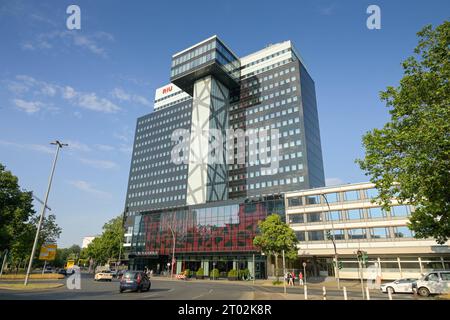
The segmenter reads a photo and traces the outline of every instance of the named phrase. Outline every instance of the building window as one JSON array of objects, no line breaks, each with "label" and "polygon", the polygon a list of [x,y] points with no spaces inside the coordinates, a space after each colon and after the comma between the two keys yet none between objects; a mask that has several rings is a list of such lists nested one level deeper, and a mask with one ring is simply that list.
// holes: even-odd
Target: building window
[{"label": "building window", "polygon": [[368,209],[367,208],[368,212],[368,216],[370,219],[374,219],[385,218],[386,216],[386,212],[380,207],[377,207]]},{"label": "building window", "polygon": [[359,199],[359,196],[358,191],[354,190],[353,191],[349,191],[345,192],[345,200],[348,201],[355,201]]},{"label": "building window", "polygon": [[396,217],[405,217],[409,215],[409,210],[408,206],[404,205],[399,205],[401,206],[395,206],[391,207],[391,216]]},{"label": "building window", "polygon": [[369,199],[373,199],[378,197],[379,194],[377,189],[373,188],[366,190],[366,194]]},{"label": "building window", "polygon": [[291,214],[293,215],[289,215],[289,223],[304,223],[304,218],[303,214]]},{"label": "building window", "polygon": [[293,198],[288,198],[288,206],[291,207],[301,206],[303,204],[302,202],[302,198],[300,197],[295,197]]},{"label": "building window", "polygon": [[305,241],[305,232],[303,231],[294,231],[295,233],[295,235],[298,241]]},{"label": "building window", "polygon": [[316,222],[321,222],[322,220],[322,214],[321,212],[318,212],[314,213],[308,213],[307,216],[307,222],[311,223]]},{"label": "building window", "polygon": [[[342,229],[335,229],[334,232],[334,236],[336,240],[345,240],[345,231]],[[327,238],[329,238],[331,240],[333,237],[333,230],[328,230],[327,233]]]},{"label": "building window", "polygon": [[395,238],[411,238],[413,237],[413,233],[408,227],[404,226],[402,227],[395,227],[394,230],[394,234]]},{"label": "building window", "polygon": [[334,203],[339,201],[338,196],[338,194],[336,193],[329,193],[325,194],[325,196],[328,202],[330,203]]},{"label": "building window", "polygon": [[356,229],[352,229],[348,230],[348,233],[349,239],[366,239],[367,237],[366,229],[360,228]]},{"label": "building window", "polygon": [[323,241],[324,239],[324,234],[323,230],[319,230],[317,231],[309,231],[308,234],[308,240],[311,241]]},{"label": "building window", "polygon": [[370,232],[372,240],[373,239],[384,239],[389,238],[389,232],[388,228],[370,228]]},{"label": "building window", "polygon": [[364,218],[363,213],[361,209],[351,209],[353,210],[348,210],[348,219],[351,220],[360,220]]},{"label": "building window", "polygon": [[326,215],[327,221],[338,221],[343,220],[343,215],[342,211],[333,211],[329,212],[326,212]]},{"label": "building window", "polygon": [[320,196],[318,195],[314,195],[312,196],[308,196],[306,197],[306,201],[308,205],[319,204],[320,202]]}]

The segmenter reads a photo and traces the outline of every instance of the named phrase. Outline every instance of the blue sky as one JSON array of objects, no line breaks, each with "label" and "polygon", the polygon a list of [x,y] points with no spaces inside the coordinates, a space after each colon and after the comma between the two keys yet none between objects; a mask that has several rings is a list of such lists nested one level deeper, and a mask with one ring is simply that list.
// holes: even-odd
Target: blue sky
[{"label": "blue sky", "polygon": [[[417,42],[416,32],[427,24],[437,25],[449,18],[450,2],[446,0],[422,1],[339,1],[335,0],[299,1],[172,1],[168,2],[99,0],[93,1],[31,1],[1,1],[0,7],[0,162],[20,178],[20,185],[43,199],[54,150],[48,143],[57,138],[71,145],[63,150],[57,167],[49,204],[63,231],[58,245],[81,244],[83,236],[98,234],[106,221],[120,214],[124,205],[136,118],[152,110],[154,90],[168,82],[171,55],[214,34],[218,35],[241,57],[271,44],[291,39],[305,61],[316,85],[325,173],[328,184],[366,181],[366,177],[353,161],[362,156],[361,135],[372,128],[381,127],[388,118],[387,111],[377,94],[388,85],[396,85],[402,76],[401,61],[411,54]],[[72,3],[81,7],[81,31],[66,30],[66,9]],[[366,9],[372,3],[381,7],[381,30],[369,30],[366,26]]]}]

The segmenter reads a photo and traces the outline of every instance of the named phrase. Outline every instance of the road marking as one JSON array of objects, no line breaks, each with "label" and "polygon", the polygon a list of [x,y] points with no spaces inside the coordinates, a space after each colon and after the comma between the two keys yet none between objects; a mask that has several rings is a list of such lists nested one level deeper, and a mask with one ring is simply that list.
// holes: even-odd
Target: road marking
[{"label": "road marking", "polygon": [[213,291],[213,289],[211,289],[207,292],[209,293],[205,293],[192,298],[192,300],[195,300],[199,298],[208,294],[211,294]]}]

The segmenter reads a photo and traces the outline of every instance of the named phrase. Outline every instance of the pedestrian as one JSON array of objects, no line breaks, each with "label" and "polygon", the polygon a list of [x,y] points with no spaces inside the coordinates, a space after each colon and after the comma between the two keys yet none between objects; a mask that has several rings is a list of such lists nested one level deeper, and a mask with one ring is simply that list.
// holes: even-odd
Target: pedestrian
[{"label": "pedestrian", "polygon": [[292,285],[295,286],[295,282],[296,276],[295,278],[295,273],[293,270],[291,274],[292,274]]},{"label": "pedestrian", "polygon": [[292,273],[288,273],[289,285],[289,286],[293,286],[293,280]]},{"label": "pedestrian", "polygon": [[303,285],[304,284],[303,281],[303,275],[301,271],[299,274],[299,285]]},{"label": "pedestrian", "polygon": [[286,283],[289,284],[289,274],[287,271],[284,276]]}]

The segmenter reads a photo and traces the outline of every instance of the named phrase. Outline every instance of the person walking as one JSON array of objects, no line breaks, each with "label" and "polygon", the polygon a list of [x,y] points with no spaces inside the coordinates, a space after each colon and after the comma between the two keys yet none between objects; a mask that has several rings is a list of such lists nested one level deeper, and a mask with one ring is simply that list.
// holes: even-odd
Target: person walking
[{"label": "person walking", "polygon": [[303,280],[303,275],[301,271],[299,274],[299,285],[304,285]]},{"label": "person walking", "polygon": [[295,278],[295,273],[293,270],[291,274],[292,276],[292,286],[295,286],[295,282],[296,276]]},{"label": "person walking", "polygon": [[293,280],[292,273],[288,273],[288,275],[289,283],[288,281],[289,286],[293,286]]}]

